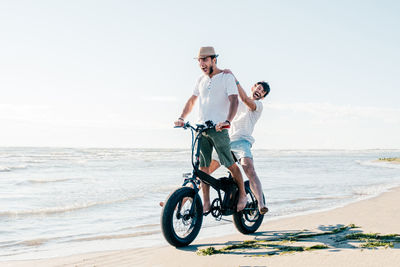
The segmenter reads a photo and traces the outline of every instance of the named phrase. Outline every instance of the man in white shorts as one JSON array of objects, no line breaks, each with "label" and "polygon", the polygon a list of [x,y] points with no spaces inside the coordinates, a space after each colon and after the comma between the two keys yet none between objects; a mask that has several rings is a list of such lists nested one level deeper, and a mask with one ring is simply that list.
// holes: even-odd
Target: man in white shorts
[{"label": "man in white shorts", "polygon": [[[251,89],[251,94],[249,98],[239,83],[235,78],[239,93],[240,101],[237,113],[231,124],[231,128],[229,131],[231,142],[231,149],[239,161],[249,180],[251,189],[254,193],[259,205],[260,214],[264,214],[268,211],[263,198],[262,186],[255,170],[251,150],[252,145],[255,141],[252,135],[255,125],[262,113],[263,105],[261,101],[271,91],[267,82],[257,82]],[[213,153],[213,160],[210,166],[210,173],[211,173],[220,167],[219,159]],[[232,73],[228,70],[225,70],[224,73]]]}]

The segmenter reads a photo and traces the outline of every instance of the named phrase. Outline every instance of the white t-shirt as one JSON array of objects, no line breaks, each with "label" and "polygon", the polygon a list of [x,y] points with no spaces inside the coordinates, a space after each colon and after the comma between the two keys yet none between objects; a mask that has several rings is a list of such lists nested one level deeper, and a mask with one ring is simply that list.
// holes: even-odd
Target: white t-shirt
[{"label": "white t-shirt", "polygon": [[193,94],[199,97],[199,123],[203,124],[206,121],[211,120],[216,124],[220,122],[224,122],[227,118],[229,111],[230,102],[228,98],[229,95],[238,95],[238,90],[233,75],[221,72],[211,78],[207,75],[202,75],[197,81]]},{"label": "white t-shirt", "polygon": [[253,144],[255,140],[252,136],[253,131],[256,123],[262,114],[263,106],[262,102],[258,100],[255,100],[256,108],[254,111],[250,110],[242,101],[239,101],[239,104],[237,113],[231,124],[231,128],[229,129],[229,133],[231,142],[236,141],[240,139],[244,139],[248,141]]}]

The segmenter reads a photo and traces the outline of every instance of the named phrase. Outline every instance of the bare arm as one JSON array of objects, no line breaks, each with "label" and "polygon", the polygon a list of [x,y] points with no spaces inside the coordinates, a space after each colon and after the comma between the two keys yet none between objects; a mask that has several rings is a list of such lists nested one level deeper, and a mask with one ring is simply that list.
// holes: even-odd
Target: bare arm
[{"label": "bare arm", "polygon": [[194,106],[197,99],[197,96],[193,95],[188,99],[188,100],[185,105],[180,117],[184,119],[192,110]]},{"label": "bare arm", "polygon": [[256,110],[256,105],[253,99],[247,96],[247,95],[243,89],[233,73],[228,69],[223,70],[224,73],[229,73],[233,75],[234,76],[237,87],[238,88],[239,96],[242,102],[247,105],[249,109],[253,111]]},{"label": "bare arm", "polygon": [[229,123],[225,121],[226,122],[219,122],[216,126],[216,131],[220,131],[224,128],[221,128],[225,126],[230,126],[230,121],[231,123],[233,119],[236,114],[238,107],[238,96],[236,95],[229,95],[228,98],[230,102],[229,110],[227,118],[227,121],[229,121]]},{"label": "bare arm", "polygon": [[194,106],[198,96],[192,95],[188,100],[186,103],[182,112],[179,119],[176,121],[175,122],[175,126],[183,126],[185,117],[191,112]]},{"label": "bare arm", "polygon": [[249,109],[253,111],[256,110],[256,106],[255,102],[252,98],[248,97],[246,93],[243,89],[239,83],[235,78],[239,94],[240,98],[242,101]]},{"label": "bare arm", "polygon": [[230,95],[228,96],[230,103],[229,110],[227,118],[227,120],[231,122],[235,116],[237,112],[238,106],[238,96],[236,95]]}]

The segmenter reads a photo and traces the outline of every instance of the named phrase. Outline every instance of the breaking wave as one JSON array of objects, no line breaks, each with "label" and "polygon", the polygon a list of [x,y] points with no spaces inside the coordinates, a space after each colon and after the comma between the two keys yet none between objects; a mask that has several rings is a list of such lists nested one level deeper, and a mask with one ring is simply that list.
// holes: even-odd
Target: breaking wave
[{"label": "breaking wave", "polygon": [[76,205],[72,205],[60,207],[56,207],[44,208],[33,210],[11,211],[0,211],[0,217],[8,217],[31,216],[38,216],[58,214],[63,213],[86,209],[91,208],[97,206],[119,203],[131,200],[141,196],[133,196],[135,197],[130,197],[114,200],[107,201],[91,202],[84,204]]},{"label": "breaking wave", "polygon": [[18,183],[18,185],[33,184],[39,184],[54,183],[63,182],[72,180],[74,179],[65,178],[61,178],[59,179],[32,179]]},{"label": "breaking wave", "polygon": [[21,165],[17,166],[0,166],[0,172],[10,172],[14,170],[25,169],[29,166],[26,165]]}]

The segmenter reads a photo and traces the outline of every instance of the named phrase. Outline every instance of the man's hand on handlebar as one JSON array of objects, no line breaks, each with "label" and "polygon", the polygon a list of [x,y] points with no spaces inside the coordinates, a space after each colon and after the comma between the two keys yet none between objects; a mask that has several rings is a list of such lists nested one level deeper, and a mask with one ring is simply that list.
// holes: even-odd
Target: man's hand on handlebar
[{"label": "man's hand on handlebar", "polygon": [[224,129],[230,128],[230,123],[227,121],[223,122],[221,122],[216,125],[215,128],[217,132],[219,132],[223,130]]},{"label": "man's hand on handlebar", "polygon": [[174,122],[175,127],[183,127],[184,126],[184,122],[183,118],[177,118],[179,119]]}]

